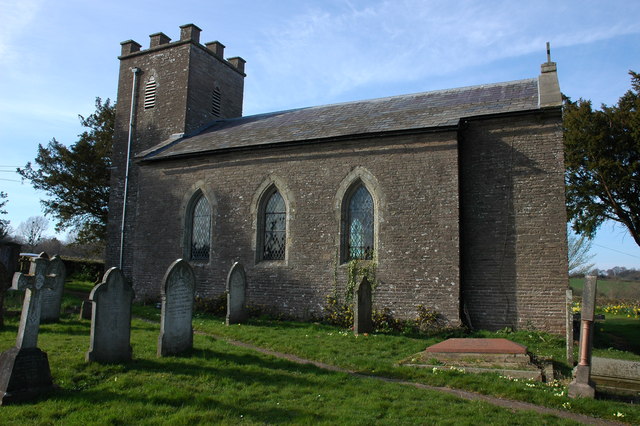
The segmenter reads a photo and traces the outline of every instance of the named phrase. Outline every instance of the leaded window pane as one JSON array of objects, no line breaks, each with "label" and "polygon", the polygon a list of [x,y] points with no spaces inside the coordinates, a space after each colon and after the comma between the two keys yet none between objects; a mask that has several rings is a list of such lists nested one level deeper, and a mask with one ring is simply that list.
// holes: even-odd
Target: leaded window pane
[{"label": "leaded window pane", "polygon": [[347,243],[348,260],[359,259],[373,259],[374,242],[374,211],[373,200],[370,194],[364,186],[359,186],[350,198],[348,207],[347,230],[348,234]]},{"label": "leaded window pane", "polygon": [[282,196],[276,191],[270,197],[266,204],[264,214],[264,229],[263,260],[280,260],[285,258],[286,234],[286,207]]},{"label": "leaded window pane", "polygon": [[207,200],[204,196],[200,196],[195,205],[193,211],[191,235],[191,260],[208,260],[209,258],[211,231],[211,211],[210,206]]}]

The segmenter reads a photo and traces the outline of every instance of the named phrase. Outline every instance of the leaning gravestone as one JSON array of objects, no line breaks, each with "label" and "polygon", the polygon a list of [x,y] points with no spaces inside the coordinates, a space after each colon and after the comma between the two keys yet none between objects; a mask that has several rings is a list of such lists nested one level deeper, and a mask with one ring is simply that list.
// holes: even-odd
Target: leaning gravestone
[{"label": "leaning gravestone", "polygon": [[354,306],[354,334],[369,333],[373,331],[372,308],[372,291],[370,283],[365,275],[355,291]]},{"label": "leaning gravestone", "polygon": [[9,272],[8,272],[3,263],[0,262],[0,328],[4,328],[4,302],[5,294],[8,289],[11,285],[11,281]]},{"label": "leaning gravestone", "polygon": [[158,341],[157,356],[163,356],[174,355],[191,349],[193,345],[192,315],[195,292],[195,276],[191,267],[184,259],[178,259],[171,264],[164,277],[161,292],[162,301],[161,308],[161,314],[160,335]]},{"label": "leaning gravestone", "polygon": [[228,325],[238,323],[245,321],[247,317],[247,313],[245,305],[246,301],[246,277],[244,269],[240,263],[236,262],[233,265],[228,275],[226,287],[227,295],[227,307],[226,324]]},{"label": "leaning gravestone", "polygon": [[66,269],[64,263],[58,255],[52,257],[47,268],[47,275],[51,274],[55,275],[54,284],[51,289],[45,289],[42,293],[42,310],[40,319],[41,323],[50,322],[58,322],[60,315],[60,311],[64,287],[64,283],[66,276]]},{"label": "leaning gravestone", "polygon": [[593,342],[593,324],[595,317],[595,303],[597,283],[597,276],[586,276],[583,289],[583,301],[581,311],[581,320],[579,362],[575,370],[575,376],[573,381],[569,384],[568,391],[569,398],[582,397],[595,398],[595,385],[591,379],[591,354]]},{"label": "leaning gravestone", "polygon": [[92,303],[92,319],[90,335],[90,348],[86,355],[86,361],[90,362],[113,363],[131,361],[132,349],[130,345],[131,319],[131,305],[134,295],[133,289],[118,268],[112,267],[105,274],[101,283],[96,286],[89,295]]},{"label": "leaning gravestone", "polygon": [[46,274],[48,260],[41,257],[32,259],[33,265],[31,274],[15,273],[13,280],[13,290],[25,290],[22,313],[16,342],[16,346],[0,354],[0,404],[4,405],[32,399],[51,390],[53,386],[47,354],[38,348],[37,344],[41,310],[41,297],[43,289],[50,288],[54,285],[55,276]]}]

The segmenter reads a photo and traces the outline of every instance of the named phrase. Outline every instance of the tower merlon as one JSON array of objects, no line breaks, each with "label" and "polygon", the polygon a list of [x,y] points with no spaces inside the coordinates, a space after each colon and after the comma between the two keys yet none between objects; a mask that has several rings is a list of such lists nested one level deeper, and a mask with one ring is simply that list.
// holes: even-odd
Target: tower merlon
[{"label": "tower merlon", "polygon": [[168,36],[161,32],[159,32],[150,35],[150,48],[154,48],[159,46],[162,45],[170,43],[171,39]]},{"label": "tower merlon", "polygon": [[140,51],[141,45],[133,40],[129,40],[121,42],[122,49],[121,47],[121,56],[125,56]]},{"label": "tower merlon", "polygon": [[186,41],[190,40],[196,42],[194,43],[199,43],[200,34],[201,30],[200,28],[193,24],[187,24],[180,26],[181,31],[180,36],[180,41]]},{"label": "tower merlon", "polygon": [[224,51],[225,45],[224,45],[218,41],[215,41],[206,43],[204,45],[218,57],[222,59],[223,59],[224,55]]},{"label": "tower merlon", "polygon": [[228,58],[227,61],[228,62],[240,72],[240,73],[244,75],[244,71],[246,62],[243,58],[239,57],[234,57],[232,58]]}]

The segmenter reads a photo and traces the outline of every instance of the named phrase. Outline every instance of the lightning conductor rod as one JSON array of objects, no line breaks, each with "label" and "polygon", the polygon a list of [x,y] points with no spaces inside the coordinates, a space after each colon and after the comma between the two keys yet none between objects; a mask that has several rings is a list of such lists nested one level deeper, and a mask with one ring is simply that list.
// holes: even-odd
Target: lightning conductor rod
[{"label": "lightning conductor rod", "polygon": [[123,268],[123,261],[124,239],[127,202],[130,158],[131,146],[134,127],[134,119],[136,95],[137,78],[140,68],[131,68],[133,76],[130,112],[126,159],[125,174],[123,197],[123,202],[120,235],[120,246],[119,267],[121,271]]}]

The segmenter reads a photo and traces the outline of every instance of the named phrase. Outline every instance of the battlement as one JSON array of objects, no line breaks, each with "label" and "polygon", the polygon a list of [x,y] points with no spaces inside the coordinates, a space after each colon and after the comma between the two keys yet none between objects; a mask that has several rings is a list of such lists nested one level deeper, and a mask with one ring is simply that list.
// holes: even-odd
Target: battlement
[{"label": "battlement", "polygon": [[180,27],[180,40],[172,42],[170,37],[162,32],[158,32],[150,35],[149,49],[142,50],[142,45],[133,40],[128,40],[121,42],[121,52],[120,59],[124,59],[134,55],[139,55],[185,44],[186,43],[192,43],[225,63],[243,75],[246,61],[240,57],[234,57],[224,60],[224,45],[218,41],[208,42],[203,45],[200,42],[200,34],[202,30],[194,24],[185,24]]}]

